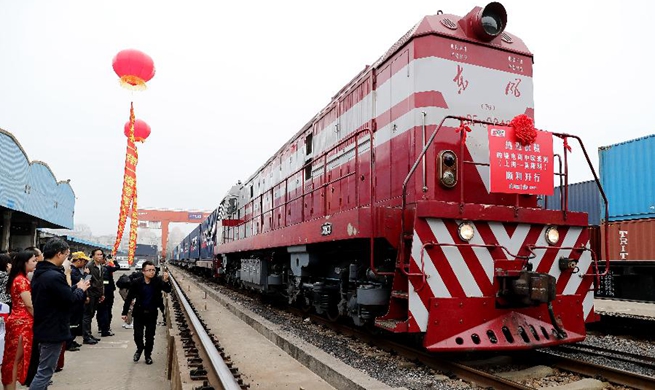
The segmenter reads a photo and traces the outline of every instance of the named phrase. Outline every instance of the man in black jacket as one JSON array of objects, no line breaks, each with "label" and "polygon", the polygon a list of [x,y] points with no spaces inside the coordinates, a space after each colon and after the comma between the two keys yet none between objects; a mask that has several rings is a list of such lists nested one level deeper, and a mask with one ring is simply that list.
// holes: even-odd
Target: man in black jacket
[{"label": "man in black jacket", "polygon": [[92,276],[91,281],[91,286],[87,292],[88,300],[85,305],[83,319],[83,344],[96,344],[100,340],[93,336],[91,331],[92,321],[96,313],[97,307],[104,299],[103,269],[105,261],[104,252],[100,249],[96,249],[91,252],[92,261],[88,265],[89,272]]},{"label": "man in black jacket", "polygon": [[[122,318],[125,322],[132,301],[136,299],[132,314],[134,321],[134,339],[137,349],[132,360],[136,362],[140,359],[142,352],[145,352],[145,362],[149,365],[153,363],[151,356],[154,344],[154,338],[158,313],[158,309],[163,303],[162,291],[171,293],[171,286],[168,273],[164,272],[162,277],[155,276],[156,269],[154,263],[150,261],[144,261],[142,268],[143,278],[134,280],[124,302],[122,313]],[[144,327],[145,329],[145,346],[144,343]]]},{"label": "man in black jacket", "polygon": [[37,372],[30,386],[30,390],[37,390],[46,389],[53,374],[64,342],[71,338],[70,325],[70,310],[74,303],[84,299],[84,293],[90,285],[82,279],[75,286],[69,286],[62,265],[70,253],[68,243],[58,238],[52,238],[45,245],[43,250],[45,261],[38,262],[31,284],[34,312],[34,341],[39,343],[40,358]]},{"label": "man in black jacket", "polygon": [[111,329],[112,313],[116,288],[114,280],[114,272],[120,269],[118,265],[114,263],[110,256],[109,259],[105,258],[105,263],[102,268],[103,272],[104,300],[98,304],[96,318],[97,316],[98,327],[102,337],[113,336],[114,334]]},{"label": "man in black jacket", "polygon": [[[79,350],[80,345],[73,339],[77,336],[82,336],[83,332],[82,325],[84,309],[84,301],[80,301],[75,303],[71,309],[70,324],[73,340],[68,346],[69,351]],[[84,252],[80,251],[78,252],[72,253],[71,264],[71,281],[72,285],[76,285],[79,281],[85,277],[85,269],[90,259]]]}]

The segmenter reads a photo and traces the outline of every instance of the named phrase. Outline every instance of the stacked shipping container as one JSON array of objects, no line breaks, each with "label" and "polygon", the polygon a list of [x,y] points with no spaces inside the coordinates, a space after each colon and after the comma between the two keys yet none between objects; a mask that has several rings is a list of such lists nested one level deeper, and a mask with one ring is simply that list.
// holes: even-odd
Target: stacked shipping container
[{"label": "stacked shipping container", "polygon": [[[601,199],[599,190],[595,181],[587,181],[568,185],[568,210],[576,212],[584,212],[588,214],[588,224],[594,226],[600,225],[601,219]],[[544,208],[551,210],[560,210],[562,207],[562,200],[563,192],[560,187],[556,187],[552,196],[547,196],[544,201]]]},{"label": "stacked shipping container", "polygon": [[599,164],[603,188],[609,200],[609,214],[608,221],[618,221],[655,218],[655,173],[655,135],[654,135],[599,148]]},{"label": "stacked shipping container", "polygon": [[[586,212],[589,217],[591,247],[601,259],[610,259],[610,270],[607,276],[602,278],[596,294],[602,296],[655,301],[655,179],[655,135],[641,138],[599,148],[600,181],[609,203],[608,215],[605,215],[604,205],[595,181],[590,181],[568,185],[568,210]],[[542,204],[543,208],[558,210],[562,208],[562,191],[559,187],[554,190],[554,195],[545,198]],[[603,243],[607,236],[607,254]],[[599,263],[602,272],[605,263]]]},{"label": "stacked shipping container", "polygon": [[603,232],[607,229],[608,249],[608,257],[611,262],[609,275],[603,281],[600,294],[628,299],[655,300],[655,245],[653,241],[655,230],[655,144],[655,134],[617,144],[599,148],[599,161],[601,182],[609,202],[609,214],[603,225]]}]

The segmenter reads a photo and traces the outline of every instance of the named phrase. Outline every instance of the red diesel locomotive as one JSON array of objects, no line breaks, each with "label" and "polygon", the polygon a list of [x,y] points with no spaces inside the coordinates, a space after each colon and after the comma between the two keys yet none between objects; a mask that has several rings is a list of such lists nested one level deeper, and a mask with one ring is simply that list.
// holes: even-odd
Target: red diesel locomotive
[{"label": "red diesel locomotive", "polygon": [[[504,31],[508,19],[504,7],[496,2],[474,9],[464,17],[439,13],[422,19],[371,66],[367,66],[248,180],[232,188],[217,210],[218,224],[215,251],[220,274],[229,282],[252,289],[283,295],[289,302],[335,319],[348,317],[357,325],[371,324],[394,333],[411,333],[422,336],[425,349],[436,351],[527,349],[580,341],[585,337],[585,321],[594,321],[593,288],[597,272],[594,253],[588,249],[587,214],[539,209],[537,195],[552,192],[553,177],[567,178],[566,149],[568,136],[529,129],[533,113],[532,54],[519,38]],[[553,139],[563,140],[563,155],[553,153]]]}]

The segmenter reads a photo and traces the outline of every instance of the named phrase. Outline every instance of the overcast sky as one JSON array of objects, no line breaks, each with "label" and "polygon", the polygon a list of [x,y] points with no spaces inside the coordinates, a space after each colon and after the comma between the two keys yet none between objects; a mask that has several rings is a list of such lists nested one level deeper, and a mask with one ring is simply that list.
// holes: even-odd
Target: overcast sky
[{"label": "overcast sky", "polygon": [[[474,1],[251,1],[70,1],[0,0],[0,127],[15,134],[31,160],[46,161],[59,181],[69,179],[76,194],[75,222],[89,225],[95,235],[116,233],[125,149],[123,126],[128,118],[131,93],[121,88],[112,69],[112,58],[121,49],[136,48],[153,57],[157,71],[146,92],[134,94],[136,115],[150,124],[153,132],[145,144],[139,146],[138,184],[139,207],[213,210],[231,185],[248,177],[294,133],[328,103],[330,98],[366,65],[375,61],[422,17],[440,11],[463,16],[478,3]],[[536,1],[503,1],[508,13],[508,31],[522,38],[535,56],[534,77],[536,127],[581,135],[597,165],[597,147],[651,134],[655,89],[652,18],[655,13],[654,2]],[[587,170],[575,169],[574,182],[592,178]],[[582,156],[577,147],[573,155]]]}]

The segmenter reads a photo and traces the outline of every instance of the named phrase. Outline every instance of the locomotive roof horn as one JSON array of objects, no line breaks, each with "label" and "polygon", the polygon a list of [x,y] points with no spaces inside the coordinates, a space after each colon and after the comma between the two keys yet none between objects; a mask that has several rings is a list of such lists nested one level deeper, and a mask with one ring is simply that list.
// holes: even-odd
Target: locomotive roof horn
[{"label": "locomotive roof horn", "polygon": [[491,2],[483,8],[479,7],[474,8],[464,17],[459,21],[468,36],[472,38],[476,38],[483,41],[488,42],[492,40],[504,32],[507,22],[507,14],[504,6],[498,2]]}]

